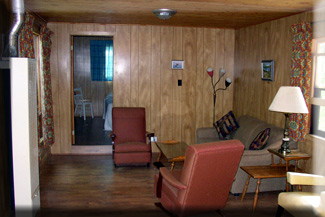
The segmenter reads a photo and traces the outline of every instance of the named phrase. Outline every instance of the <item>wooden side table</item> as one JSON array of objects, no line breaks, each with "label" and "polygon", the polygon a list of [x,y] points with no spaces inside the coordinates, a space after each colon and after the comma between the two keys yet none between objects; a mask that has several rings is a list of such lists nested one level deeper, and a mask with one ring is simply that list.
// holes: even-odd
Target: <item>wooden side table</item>
[{"label": "wooden side table", "polygon": [[157,162],[160,162],[162,155],[163,155],[167,158],[168,162],[171,162],[171,170],[173,170],[176,162],[184,162],[186,149],[188,146],[185,142],[181,141],[167,140],[168,141],[159,142],[155,142],[156,145],[160,151],[159,155],[157,159]]},{"label": "wooden side table", "polygon": [[[241,201],[243,201],[251,178],[257,179],[257,184],[254,198],[253,207],[253,212],[255,211],[257,204],[258,199],[259,187],[261,183],[261,179],[272,178],[277,178],[286,177],[288,171],[295,172],[305,172],[306,166],[306,161],[312,157],[308,154],[304,153],[297,150],[293,150],[290,154],[283,155],[282,153],[278,153],[278,150],[274,149],[267,149],[271,153],[271,157],[272,163],[268,166],[245,166],[239,167],[248,174],[248,177],[242,194]],[[274,155],[279,156],[280,160],[279,164],[274,164]],[[298,168],[298,163],[299,159],[304,161],[303,168]],[[289,162],[295,159],[295,165],[290,165]],[[286,191],[289,191],[289,185],[287,181],[286,187]],[[285,164],[282,163],[282,160],[284,160]]]},{"label": "wooden side table", "polygon": [[[290,163],[290,161],[295,161],[294,170],[290,170],[290,171],[295,172],[306,172],[306,164],[307,160],[311,158],[311,155],[308,154],[300,151],[298,150],[291,150],[291,153],[287,153],[285,154],[279,153],[277,149],[268,149],[268,150],[271,154],[271,167],[283,167],[285,166],[287,172],[289,171]],[[274,155],[278,156],[280,159],[280,160],[279,164],[275,164],[274,161]],[[298,162],[299,160],[303,160],[303,167],[301,168],[298,167]],[[288,193],[289,189],[289,184],[287,181],[286,186],[286,190]],[[283,163],[282,162],[283,159],[285,162],[285,164]]]},{"label": "wooden side table", "polygon": [[259,187],[261,183],[261,179],[269,178],[273,178],[286,177],[286,171],[284,167],[280,167],[262,166],[241,166],[243,167],[239,167],[248,174],[248,177],[242,194],[241,201],[243,201],[251,178],[257,179],[257,184],[254,198],[253,207],[253,212],[255,211],[257,203],[259,190]]}]

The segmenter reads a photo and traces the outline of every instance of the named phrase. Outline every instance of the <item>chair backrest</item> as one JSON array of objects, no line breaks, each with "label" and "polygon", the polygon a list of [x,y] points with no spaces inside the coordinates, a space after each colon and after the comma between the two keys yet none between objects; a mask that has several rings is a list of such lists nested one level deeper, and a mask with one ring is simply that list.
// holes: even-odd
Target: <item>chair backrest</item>
[{"label": "chair backrest", "polygon": [[131,107],[113,107],[112,112],[113,132],[116,136],[114,143],[116,144],[128,142],[146,142],[146,125],[145,112],[145,108]]},{"label": "chair backrest", "polygon": [[218,142],[199,144],[187,147],[185,157],[185,161],[180,181],[189,187],[185,190],[180,190],[178,193],[178,200],[185,210],[187,206],[191,209],[196,208],[201,211],[204,210],[211,210],[221,209],[225,206],[235,175],[237,171],[242,154],[243,154],[244,146],[239,140],[227,140]]},{"label": "chair backrest", "polygon": [[77,94],[83,95],[82,90],[81,88],[74,88],[74,95],[79,95]]},{"label": "chair backrest", "polygon": [[74,101],[75,105],[79,104],[83,104],[83,98],[82,94],[78,94],[74,95]]}]

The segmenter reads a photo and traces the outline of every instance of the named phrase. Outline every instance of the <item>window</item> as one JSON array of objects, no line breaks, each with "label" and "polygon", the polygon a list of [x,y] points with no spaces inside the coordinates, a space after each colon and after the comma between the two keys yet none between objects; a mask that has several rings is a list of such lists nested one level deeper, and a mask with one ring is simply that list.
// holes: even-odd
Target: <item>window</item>
[{"label": "window", "polygon": [[92,81],[112,81],[113,79],[113,41],[111,40],[90,40],[90,51],[91,73],[91,77]]},{"label": "window", "polygon": [[325,137],[325,38],[313,39],[313,77],[312,94],[311,105],[312,103],[311,112],[311,126],[310,133],[318,136]]}]

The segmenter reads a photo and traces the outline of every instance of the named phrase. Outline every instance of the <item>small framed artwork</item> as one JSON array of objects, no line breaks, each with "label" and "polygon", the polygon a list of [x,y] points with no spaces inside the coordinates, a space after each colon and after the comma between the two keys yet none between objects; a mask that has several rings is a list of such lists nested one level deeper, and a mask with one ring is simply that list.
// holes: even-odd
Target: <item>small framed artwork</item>
[{"label": "small framed artwork", "polygon": [[261,63],[261,79],[263,80],[270,81],[274,81],[274,61],[272,60],[263,60]]},{"label": "small framed artwork", "polygon": [[178,60],[172,60],[172,67],[171,65],[172,69],[184,69],[184,61]]}]

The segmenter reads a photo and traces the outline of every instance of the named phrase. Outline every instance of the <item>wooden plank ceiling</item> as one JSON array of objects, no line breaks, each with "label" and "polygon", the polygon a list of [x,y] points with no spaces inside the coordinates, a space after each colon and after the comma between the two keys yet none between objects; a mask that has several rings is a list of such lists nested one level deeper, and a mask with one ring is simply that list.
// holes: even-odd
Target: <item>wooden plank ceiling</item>
[{"label": "wooden plank ceiling", "polygon": [[[318,0],[150,0],[55,0],[25,0],[25,6],[27,11],[33,12],[50,22],[96,23],[119,24],[137,24],[158,25],[181,26],[203,27],[226,28],[239,28],[257,24],[311,10]],[[175,16],[168,20],[162,20],[155,17],[151,10],[160,8],[167,8],[179,11]]]}]

